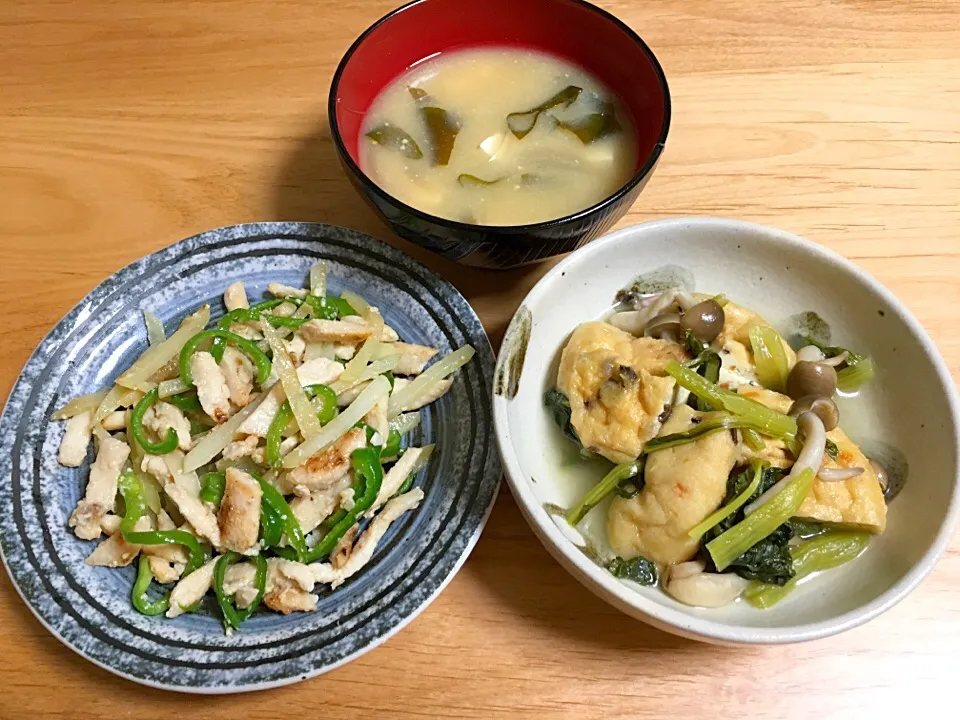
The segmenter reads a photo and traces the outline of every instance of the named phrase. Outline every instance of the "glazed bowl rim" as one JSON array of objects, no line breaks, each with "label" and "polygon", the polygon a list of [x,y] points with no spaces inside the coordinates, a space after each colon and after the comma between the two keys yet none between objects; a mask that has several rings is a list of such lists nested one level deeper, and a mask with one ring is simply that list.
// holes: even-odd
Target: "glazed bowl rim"
[{"label": "glazed bowl rim", "polygon": [[425,212],[403,202],[380,187],[363,171],[347,150],[337,120],[337,104],[342,75],[356,52],[369,36],[405,11],[435,0],[412,0],[381,17],[357,37],[340,60],[331,82],[327,110],[331,137],[338,154],[353,176],[363,185],[363,189],[408,215],[462,233],[483,233],[489,241],[520,235],[535,235],[547,230],[574,223],[610,209],[627,196],[652,173],[664,149],[670,126],[672,109],[669,87],[662,66],[654,53],[638,34],[613,14],[584,0],[554,0],[581,6],[599,15],[612,24],[634,42],[647,58],[655,72],[664,103],[663,118],[657,140],[643,165],[631,175],[630,179],[615,192],[585,209],[547,221],[517,225],[487,225],[459,222]]},{"label": "glazed bowl rim", "polygon": [[[935,537],[918,561],[887,589],[856,608],[816,622],[761,627],[733,624],[695,615],[682,608],[674,608],[659,604],[618,580],[582,553],[557,526],[535,495],[532,485],[524,473],[511,438],[506,398],[493,395],[494,429],[507,481],[525,519],[553,557],[591,591],[625,613],[665,631],[693,639],[722,644],[779,644],[807,641],[831,636],[861,625],[889,610],[911,593],[928,574],[945,551],[960,519],[960,469],[954,473],[948,505]],[[960,445],[960,399],[945,361],[921,324],[894,294],[864,270],[837,253],[814,242],[777,228],[738,220],[712,217],[684,217],[641,223],[610,233],[569,255],[545,274],[522,300],[514,321],[523,309],[542,305],[544,295],[563,278],[568,283],[582,271],[579,266],[588,256],[608,253],[612,248],[637,241],[638,237],[683,228],[687,233],[705,235],[711,231],[759,234],[764,240],[811,255],[815,261],[838,268],[888,304],[913,337],[935,370],[934,379],[946,399],[952,425],[944,430],[945,442],[952,441],[955,451]],[[496,376],[500,378],[508,352],[500,351]]]}]

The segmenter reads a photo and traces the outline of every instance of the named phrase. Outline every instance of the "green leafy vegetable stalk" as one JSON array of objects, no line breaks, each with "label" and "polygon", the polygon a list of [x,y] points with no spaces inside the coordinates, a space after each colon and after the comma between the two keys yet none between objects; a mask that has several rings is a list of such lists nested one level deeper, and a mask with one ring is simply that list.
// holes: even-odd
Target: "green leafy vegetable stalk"
[{"label": "green leafy vegetable stalk", "polygon": [[617,465],[586,494],[577,505],[568,512],[566,516],[568,523],[575,527],[591,509],[601,502],[608,494],[612,492],[624,481],[632,480],[638,491],[642,490],[644,483],[641,474],[644,464],[644,459],[642,455],[638,460]]},{"label": "green leafy vegetable stalk", "polygon": [[756,607],[764,609],[773,606],[789,593],[801,579],[815,572],[831,569],[851,561],[861,554],[869,542],[870,535],[864,532],[842,531],[836,531],[825,533],[801,543],[792,549],[791,553],[796,575],[785,583],[777,584],[762,582],[755,582],[745,591],[744,596],[747,602]]}]

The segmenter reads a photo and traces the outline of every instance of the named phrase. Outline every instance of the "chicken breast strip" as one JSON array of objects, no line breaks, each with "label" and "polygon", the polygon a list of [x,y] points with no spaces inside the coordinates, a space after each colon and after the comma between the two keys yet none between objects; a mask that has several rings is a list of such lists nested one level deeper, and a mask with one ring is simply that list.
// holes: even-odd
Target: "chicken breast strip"
[{"label": "chicken breast strip", "polygon": [[348,344],[355,345],[361,343],[371,335],[373,328],[369,323],[343,320],[333,321],[334,320],[313,319],[301,326],[299,332],[307,342],[329,342],[337,344]]},{"label": "chicken breast strip", "polygon": [[300,563],[279,558],[269,558],[268,563],[268,575],[263,602],[267,607],[284,614],[300,611],[314,611],[319,597],[311,592],[315,584],[314,574],[310,567]]},{"label": "chicken breast strip", "polygon": [[400,375],[418,375],[423,371],[426,365],[439,351],[430,347],[400,342],[395,342],[392,346],[399,354],[398,362],[393,372]]},{"label": "chicken breast strip", "polygon": [[311,457],[302,465],[281,476],[279,482],[280,490],[286,494],[292,493],[302,496],[308,495],[316,491],[328,489],[350,471],[350,453],[367,445],[364,431],[354,427],[329,448]]},{"label": "chicken breast strip", "polygon": [[190,422],[182,411],[170,403],[160,401],[148,409],[143,418],[143,425],[154,432],[160,439],[165,438],[169,429],[175,430],[178,438],[178,447],[186,453],[193,447]]},{"label": "chicken breast strip", "polygon": [[228,443],[222,452],[222,456],[224,460],[237,460],[246,457],[253,456],[258,447],[260,437],[254,435],[250,435],[245,438]]},{"label": "chicken breast strip", "polygon": [[[121,532],[115,532],[106,540],[98,544],[92,553],[86,558],[85,563],[92,566],[115,567],[121,567],[129,565],[137,556],[141,550],[141,546],[126,542]],[[148,531],[152,529],[152,523],[149,517],[141,517],[134,526],[134,531]]]},{"label": "chicken breast strip", "polygon": [[101,422],[101,427],[108,432],[114,432],[124,430],[126,429],[126,420],[127,414],[125,410],[117,410],[105,416]]},{"label": "chicken breast strip", "polygon": [[108,436],[101,441],[97,457],[91,468],[85,496],[79,503],[69,519],[69,526],[73,528],[78,538],[85,539],[95,539],[101,536],[100,521],[105,514],[114,510],[120,472],[130,453],[130,448],[125,443]]},{"label": "chicken breast strip", "polygon": [[[239,429],[240,433],[251,435],[266,436],[270,425],[285,398],[282,388],[278,382],[272,389],[260,405],[241,425]],[[297,368],[297,376],[302,386],[307,386],[313,384],[329,384],[337,380],[344,370],[342,365],[330,359],[321,357],[313,359],[304,363]]]},{"label": "chicken breast strip", "polygon": [[148,558],[150,570],[156,580],[161,583],[166,584],[175,582],[179,580],[186,566],[180,563],[173,563],[160,557],[152,556]]},{"label": "chicken breast strip", "polygon": [[366,517],[370,517],[392,497],[397,493],[418,463],[424,451],[422,448],[408,448],[384,476],[379,493],[374,503],[366,513]]},{"label": "chicken breast strip", "polygon": [[[420,409],[440,398],[448,392],[452,386],[453,382],[453,378],[447,378],[436,383],[432,388],[431,392],[418,399],[414,404],[406,408],[406,412]],[[395,378],[394,387],[390,394],[395,394],[412,381],[402,378]]]},{"label": "chicken breast strip", "polygon": [[60,464],[69,467],[79,467],[86,458],[87,448],[90,442],[93,426],[93,418],[92,413],[88,411],[67,419],[66,429],[59,448],[58,459]]},{"label": "chicken breast strip", "polygon": [[296,288],[277,282],[269,282],[266,290],[272,295],[276,297],[280,297],[307,298],[308,290],[300,288]]},{"label": "chicken breast strip", "polygon": [[184,519],[195,529],[197,534],[206,538],[216,547],[220,547],[221,541],[217,515],[199,498],[200,488],[199,478],[195,472],[183,472],[180,466],[182,462],[182,454],[176,451],[161,458],[154,456],[145,456],[142,467],[144,471],[149,472],[160,481],[165,492],[176,505]]},{"label": "chicken breast strip", "polygon": [[225,306],[228,312],[239,309],[245,309],[249,307],[249,304],[244,285],[242,281],[236,281],[226,288],[223,298]]},{"label": "chicken breast strip", "polygon": [[215,557],[194,572],[179,581],[170,594],[169,607],[166,613],[166,617],[173,618],[182,614],[202,599],[209,590],[212,584],[215,566],[219,558]]},{"label": "chicken breast strip", "polygon": [[197,394],[203,410],[217,423],[221,424],[227,421],[230,415],[229,390],[225,377],[211,354],[205,351],[200,351],[193,354],[190,359],[190,367],[197,390]]},{"label": "chicken breast strip", "polygon": [[323,490],[319,490],[304,496],[295,498],[289,503],[291,510],[299,522],[304,534],[311,532],[319,526],[338,506],[340,494],[350,487],[351,481],[349,474],[345,474],[342,478],[329,488]]},{"label": "chicken breast strip", "polygon": [[387,413],[389,397],[385,396],[375,404],[368,413],[364,416],[363,421],[372,427],[380,436],[385,445],[389,434],[389,426]]},{"label": "chicken breast strip", "polygon": [[225,474],[226,478],[225,489],[218,516],[218,520],[222,545],[225,549],[241,553],[245,553],[257,546],[261,508],[262,490],[260,484],[249,474],[236,468],[228,468]]},{"label": "chicken breast strip", "polygon": [[372,521],[360,538],[347,559],[339,568],[335,568],[329,563],[314,563],[309,566],[317,583],[329,583],[333,590],[356,573],[370,560],[379,541],[387,531],[392,523],[404,513],[417,507],[425,496],[420,488],[414,488],[403,495],[387,502],[383,509]]},{"label": "chicken breast strip", "polygon": [[255,373],[253,364],[245,354],[231,345],[226,345],[223,355],[219,366],[227,386],[230,401],[238,407],[244,407],[250,402],[254,387],[254,379]]}]

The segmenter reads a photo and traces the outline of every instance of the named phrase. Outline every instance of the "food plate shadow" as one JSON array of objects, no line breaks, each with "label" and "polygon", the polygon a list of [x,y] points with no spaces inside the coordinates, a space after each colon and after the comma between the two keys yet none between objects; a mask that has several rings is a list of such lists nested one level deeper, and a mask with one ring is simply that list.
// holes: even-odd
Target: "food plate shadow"
[{"label": "food plate shadow", "polygon": [[274,219],[319,222],[355,229],[383,240],[418,260],[451,282],[468,300],[481,318],[494,348],[498,348],[514,306],[504,307],[504,295],[520,298],[557,262],[553,260],[509,270],[491,270],[467,266],[448,260],[393,235],[353,187],[342,169],[326,120],[323,116],[310,133],[295,142],[292,151],[281,161],[280,170],[274,185],[271,213]]},{"label": "food plate shadow", "polygon": [[631,620],[578,583],[547,551],[526,526],[513,495],[503,486],[482,537],[462,572],[482,583],[503,607],[521,617],[524,621],[578,645],[625,651],[688,651],[695,648],[716,653],[720,648],[708,648],[691,640],[668,634],[649,625]]}]

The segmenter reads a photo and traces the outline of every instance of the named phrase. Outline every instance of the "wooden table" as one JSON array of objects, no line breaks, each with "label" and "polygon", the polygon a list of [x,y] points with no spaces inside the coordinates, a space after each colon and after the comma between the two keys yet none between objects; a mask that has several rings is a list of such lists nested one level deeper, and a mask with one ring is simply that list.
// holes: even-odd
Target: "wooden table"
[{"label": "wooden table", "polygon": [[[0,7],[0,392],[5,396],[34,345],[73,304],[114,270],[149,252],[207,228],[259,219],[313,220],[355,227],[399,245],[354,193],[339,169],[327,130],[324,101],[334,66],[353,38],[392,6],[395,0],[207,0],[203,2],[3,0]],[[910,599],[867,626],[837,638],[794,647],[722,649],[677,639],[629,619],[592,596],[553,561],[528,529],[505,488],[482,539],[462,571],[431,607],[388,644],[319,680],[253,695],[203,699],[144,689],[99,669],[64,648],[30,615],[3,574],[0,584],[0,717],[195,718],[369,717],[460,716],[487,718],[516,715],[651,717],[886,717],[919,709],[918,700],[952,702],[960,644],[960,558],[957,543]],[[633,0],[601,2],[641,33],[659,56],[672,84],[674,123],[660,168],[624,224],[668,216],[703,214],[731,216],[777,225],[842,252],[889,286],[925,324],[956,375],[960,365],[960,4],[951,0]],[[454,282],[477,308],[496,346],[515,307],[548,265],[497,274],[458,267],[401,245]]]}]

